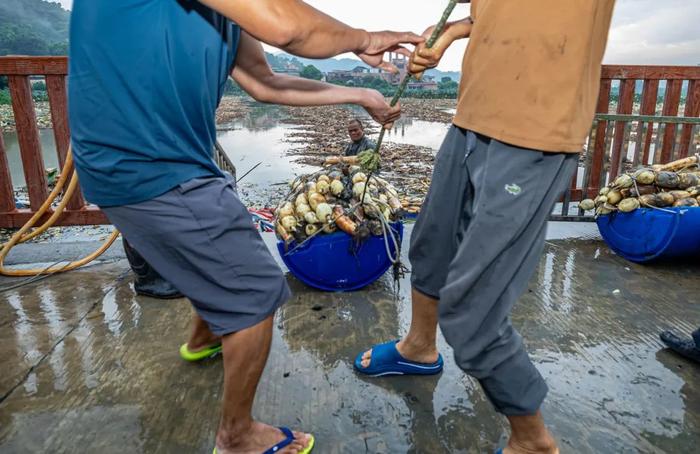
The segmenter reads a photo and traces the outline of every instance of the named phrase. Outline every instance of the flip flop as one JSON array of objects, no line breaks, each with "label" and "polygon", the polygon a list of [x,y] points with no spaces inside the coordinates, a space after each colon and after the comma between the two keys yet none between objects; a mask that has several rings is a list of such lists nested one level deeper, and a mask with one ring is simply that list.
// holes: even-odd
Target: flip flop
[{"label": "flip flop", "polygon": [[401,356],[396,347],[398,340],[395,340],[382,344],[375,345],[372,349],[371,361],[369,367],[362,367],[362,357],[364,352],[359,354],[354,362],[354,366],[357,371],[368,376],[376,377],[390,375],[433,375],[441,372],[444,364],[443,358],[439,354],[437,362],[428,364],[416,362],[408,360]]},{"label": "flip flop", "polygon": [[222,345],[220,344],[215,345],[211,346],[199,351],[195,352],[191,352],[188,348],[187,343],[181,345],[179,352],[182,359],[189,362],[194,362],[198,361],[214,356],[222,351]]},{"label": "flip flop", "polygon": [[[263,454],[272,454],[276,453],[287,446],[291,444],[294,440],[294,436],[292,432],[289,428],[285,427],[279,427],[279,430],[284,434],[286,438],[271,448],[265,451]],[[298,454],[309,454],[313,450],[315,442],[313,435],[310,435],[309,443],[306,448]],[[215,447],[212,454],[217,454],[217,450]]]}]

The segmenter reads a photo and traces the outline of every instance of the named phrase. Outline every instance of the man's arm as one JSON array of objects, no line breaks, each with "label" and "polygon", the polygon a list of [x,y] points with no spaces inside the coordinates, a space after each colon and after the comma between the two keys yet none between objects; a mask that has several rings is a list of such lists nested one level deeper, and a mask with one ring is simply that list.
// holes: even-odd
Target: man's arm
[{"label": "man's arm", "polygon": [[262,102],[296,106],[306,106],[340,104],[354,104],[361,105],[378,122],[388,126],[400,116],[400,106],[390,107],[383,96],[379,92],[369,89],[343,87],[312,80],[284,75],[274,73],[267,62],[260,42],[245,32],[242,32],[236,63],[231,75],[240,86],[255,99]]},{"label": "man's arm", "polygon": [[384,52],[392,51],[410,55],[406,48],[401,47],[402,43],[417,44],[425,40],[416,34],[407,32],[378,32],[370,33],[364,30],[353,28],[321,12],[299,0],[199,0],[204,4],[212,8],[235,22],[251,35],[261,41],[296,55],[309,58],[326,58],[349,52],[357,54],[365,63],[391,71],[394,66],[382,61]]},{"label": "man's arm", "polygon": [[[424,43],[418,45],[411,56],[408,69],[419,80],[426,69],[435,68],[439,63],[445,52],[454,41],[469,37],[471,32],[473,22],[471,18],[466,18],[459,21],[451,22],[446,25],[445,29],[436,42],[431,48],[427,48]],[[434,26],[430,26],[422,35],[429,38],[433,32]]]},{"label": "man's arm", "polygon": [[[476,15],[478,0],[460,0],[459,3],[471,3],[470,11],[471,15],[464,19],[457,21],[447,23],[442,33],[433,46],[428,49],[424,42],[418,45],[411,56],[408,69],[416,78],[420,79],[424,71],[427,69],[436,67],[446,51],[453,42],[457,40],[467,38],[470,36],[474,19]],[[427,39],[431,36],[435,26],[430,26],[422,35]]]}]

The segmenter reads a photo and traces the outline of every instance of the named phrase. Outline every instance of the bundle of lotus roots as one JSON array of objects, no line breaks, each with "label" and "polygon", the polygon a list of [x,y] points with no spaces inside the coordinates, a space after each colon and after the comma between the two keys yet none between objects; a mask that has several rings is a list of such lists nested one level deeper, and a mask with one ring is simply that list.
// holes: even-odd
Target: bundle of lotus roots
[{"label": "bundle of lotus roots", "polygon": [[616,211],[631,212],[641,207],[659,208],[668,207],[698,207],[700,203],[700,171],[698,167],[699,157],[697,155],[667,164],[640,168],[634,172],[621,175],[606,187],[601,188],[598,196],[594,199],[585,199],[580,202],[579,208],[585,211],[596,210],[596,215],[604,215]]},{"label": "bundle of lotus roots", "polygon": [[359,166],[346,164],[341,162],[315,173],[298,177],[291,182],[289,195],[280,203],[275,212],[275,228],[278,238],[288,244],[294,241],[300,243],[318,234],[333,233],[338,229],[360,240],[367,238],[371,235],[382,236],[390,223],[397,221],[403,214],[402,206],[396,189],[384,179],[374,176],[368,177]]},{"label": "bundle of lotus roots", "polygon": [[[431,181],[422,179],[415,179],[411,184],[402,186],[402,194],[400,201],[405,214],[417,215],[420,211],[425,197]],[[359,166],[362,172],[369,173],[376,171],[378,165],[377,154],[372,150],[366,150],[355,156],[332,156],[325,159],[323,166],[340,165]]]}]

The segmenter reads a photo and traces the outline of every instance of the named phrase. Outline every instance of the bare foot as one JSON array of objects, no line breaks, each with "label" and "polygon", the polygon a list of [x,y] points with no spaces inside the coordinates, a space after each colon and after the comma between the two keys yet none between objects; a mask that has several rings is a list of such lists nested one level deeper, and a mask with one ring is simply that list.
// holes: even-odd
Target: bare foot
[{"label": "bare foot", "polygon": [[[435,363],[438,359],[439,354],[435,345],[420,345],[407,339],[403,339],[397,343],[397,349],[401,355],[403,357],[410,361],[426,364],[430,364]],[[361,362],[362,368],[367,368],[371,363],[372,350],[370,349],[364,353]]]},{"label": "bare foot", "polygon": [[559,454],[559,450],[556,442],[552,436],[547,432],[545,436],[537,440],[518,440],[512,434],[507,445],[503,450],[503,454]]},{"label": "bare foot", "polygon": [[[269,449],[286,438],[284,434],[277,428],[259,422],[253,421],[247,429],[239,431],[239,436],[223,434],[220,432],[217,436],[216,449],[218,454],[259,454]],[[311,439],[310,435],[300,432],[293,431],[295,440],[288,446],[276,452],[280,454],[298,454],[307,447]]]}]

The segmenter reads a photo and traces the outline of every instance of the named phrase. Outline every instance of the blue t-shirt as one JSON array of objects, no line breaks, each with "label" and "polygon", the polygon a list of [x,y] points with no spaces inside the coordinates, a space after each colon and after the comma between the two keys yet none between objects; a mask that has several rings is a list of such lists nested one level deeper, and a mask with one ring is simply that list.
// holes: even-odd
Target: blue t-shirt
[{"label": "blue t-shirt", "polygon": [[240,37],[240,28],[221,15],[195,0],[74,0],[71,18],[68,100],[74,159],[83,191],[88,201],[101,206],[113,206],[131,204],[151,199],[192,178],[210,175],[224,176],[213,160],[213,149],[216,138],[215,111],[221,99],[227,78],[233,65]]}]

